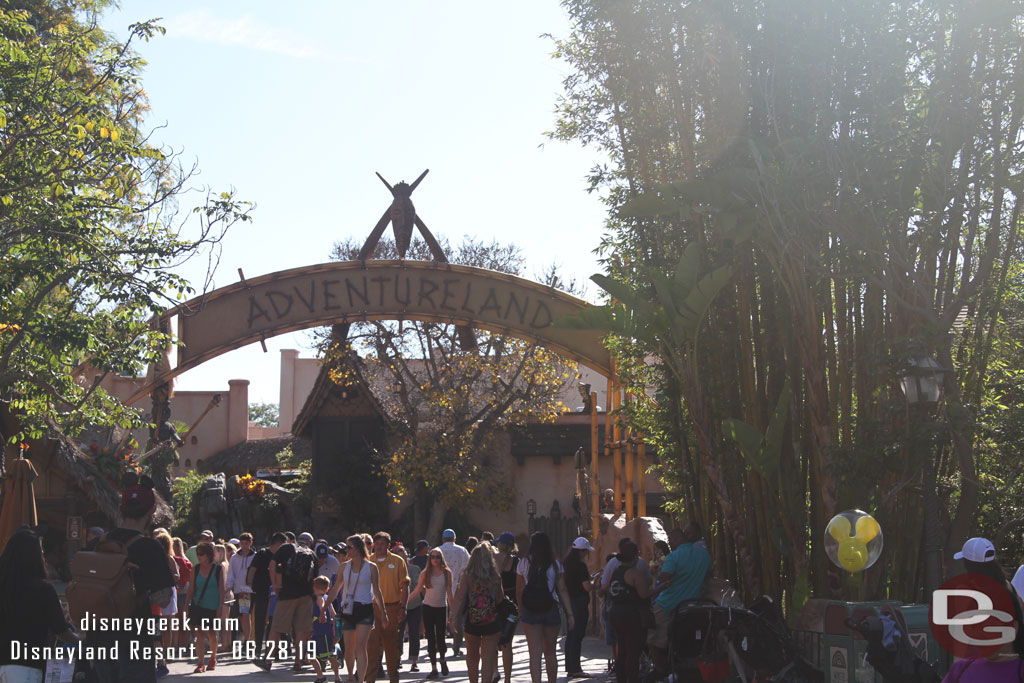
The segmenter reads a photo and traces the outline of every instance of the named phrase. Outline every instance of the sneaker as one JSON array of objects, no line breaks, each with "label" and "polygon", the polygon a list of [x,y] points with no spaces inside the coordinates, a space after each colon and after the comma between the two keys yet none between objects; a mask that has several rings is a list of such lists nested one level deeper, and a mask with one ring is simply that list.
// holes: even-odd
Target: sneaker
[{"label": "sneaker", "polygon": [[437,670],[432,670],[426,677],[426,679],[432,679],[430,680],[437,679],[439,676]]},{"label": "sneaker", "polygon": [[252,664],[265,671],[270,671],[272,665],[270,661],[265,658],[261,659],[256,659],[252,660]]},{"label": "sneaker", "polygon": [[441,673],[442,676],[449,676],[449,669],[447,664],[445,660],[440,661]]},{"label": "sneaker", "polygon": [[169,673],[169,670],[166,663],[162,662],[156,666],[155,674],[157,678],[163,677]]},{"label": "sneaker", "polygon": [[412,672],[418,672],[419,670],[418,664],[415,660],[411,663],[410,670]]}]

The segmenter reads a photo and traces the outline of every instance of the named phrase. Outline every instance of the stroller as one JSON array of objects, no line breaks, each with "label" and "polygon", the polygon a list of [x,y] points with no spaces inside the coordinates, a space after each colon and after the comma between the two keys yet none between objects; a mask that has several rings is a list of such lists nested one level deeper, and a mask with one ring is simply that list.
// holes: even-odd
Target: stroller
[{"label": "stroller", "polygon": [[694,681],[717,681],[726,679],[734,666],[742,680],[750,682],[787,681],[794,683],[810,683],[824,680],[824,673],[816,669],[804,659],[776,604],[768,596],[762,596],[747,608],[721,606],[702,601],[687,601],[677,607],[670,630],[670,666],[679,683]]},{"label": "stroller", "polygon": [[883,679],[887,683],[939,683],[941,678],[930,665],[915,654],[909,639],[905,622],[900,614],[889,611],[883,611],[880,616],[868,616],[860,619],[846,618],[846,625],[861,634],[868,643],[866,655],[867,661]]}]

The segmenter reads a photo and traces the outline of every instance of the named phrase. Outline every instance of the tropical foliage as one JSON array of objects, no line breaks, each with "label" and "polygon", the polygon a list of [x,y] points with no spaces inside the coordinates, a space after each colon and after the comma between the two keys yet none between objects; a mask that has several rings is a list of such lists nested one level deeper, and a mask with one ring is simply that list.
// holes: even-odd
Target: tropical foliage
[{"label": "tropical foliage", "polygon": [[[565,0],[575,28],[556,44],[556,54],[571,65],[553,136],[599,147],[610,162],[594,169],[590,182],[607,196],[612,212],[602,251],[607,272],[598,282],[622,305],[613,308],[622,370],[630,381],[657,385],[659,400],[634,402],[629,410],[664,455],[660,470],[681,516],[696,518],[710,528],[716,567],[752,594],[763,591],[800,601],[811,587],[820,595],[856,595],[823,554],[823,530],[832,514],[853,506],[872,511],[887,534],[883,561],[866,573],[859,591],[872,598],[919,599],[924,582],[924,504],[930,466],[938,469],[939,523],[945,561],[980,526],[1024,517],[1012,493],[1020,491],[1018,389],[1021,352],[1012,332],[1020,326],[1022,170],[1021,46],[1024,41],[1021,3],[869,2],[701,2]],[[898,381],[919,356],[933,356],[944,369],[944,398],[938,406],[910,408]],[[681,275],[688,284],[712,277],[717,295],[697,326]]]}]

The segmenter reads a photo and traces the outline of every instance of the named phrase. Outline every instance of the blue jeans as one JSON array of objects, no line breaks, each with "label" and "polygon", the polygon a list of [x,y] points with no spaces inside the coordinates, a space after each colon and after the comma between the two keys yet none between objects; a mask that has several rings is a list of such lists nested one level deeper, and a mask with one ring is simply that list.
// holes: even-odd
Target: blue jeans
[{"label": "blue jeans", "polygon": [[567,634],[564,647],[565,653],[565,665],[567,674],[577,673],[581,671],[581,656],[582,642],[585,635],[589,616],[589,594],[571,597],[571,607],[574,620],[574,627]]}]

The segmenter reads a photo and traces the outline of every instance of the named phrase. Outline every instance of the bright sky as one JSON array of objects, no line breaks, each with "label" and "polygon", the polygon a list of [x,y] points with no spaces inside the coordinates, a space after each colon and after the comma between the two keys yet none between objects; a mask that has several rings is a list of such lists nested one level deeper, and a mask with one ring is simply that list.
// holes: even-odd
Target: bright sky
[{"label": "bright sky", "polygon": [[[149,63],[143,78],[151,103],[150,127],[161,126],[153,140],[183,151],[184,161],[197,160],[201,171],[195,182],[219,191],[234,185],[240,197],[257,203],[253,223],[236,227],[226,240],[215,285],[235,283],[239,266],[248,277],[328,260],[333,242],[351,235],[363,241],[390,203],[391,195],[373,173],[378,170],[389,182],[412,181],[427,167],[431,171],[412,196],[419,215],[434,234],[459,242],[463,235],[516,242],[526,253],[530,277],[554,261],[566,276],[585,281],[599,269],[593,252],[601,239],[605,210],[597,196],[586,194],[586,172],[603,158],[595,151],[546,139],[555,122],[554,105],[569,67],[552,59],[553,42],[542,34],[566,37],[570,24],[556,0],[535,1],[513,5],[484,2],[309,2],[124,0],[103,18],[103,26],[123,37],[133,22],[161,16],[167,34],[137,48]],[[177,390],[226,389],[229,378],[250,379],[250,401],[278,402],[280,348],[300,348],[304,357],[312,355],[305,332],[268,339],[266,355],[257,344],[219,357],[177,378]],[[187,273],[199,280],[199,267]]]}]

